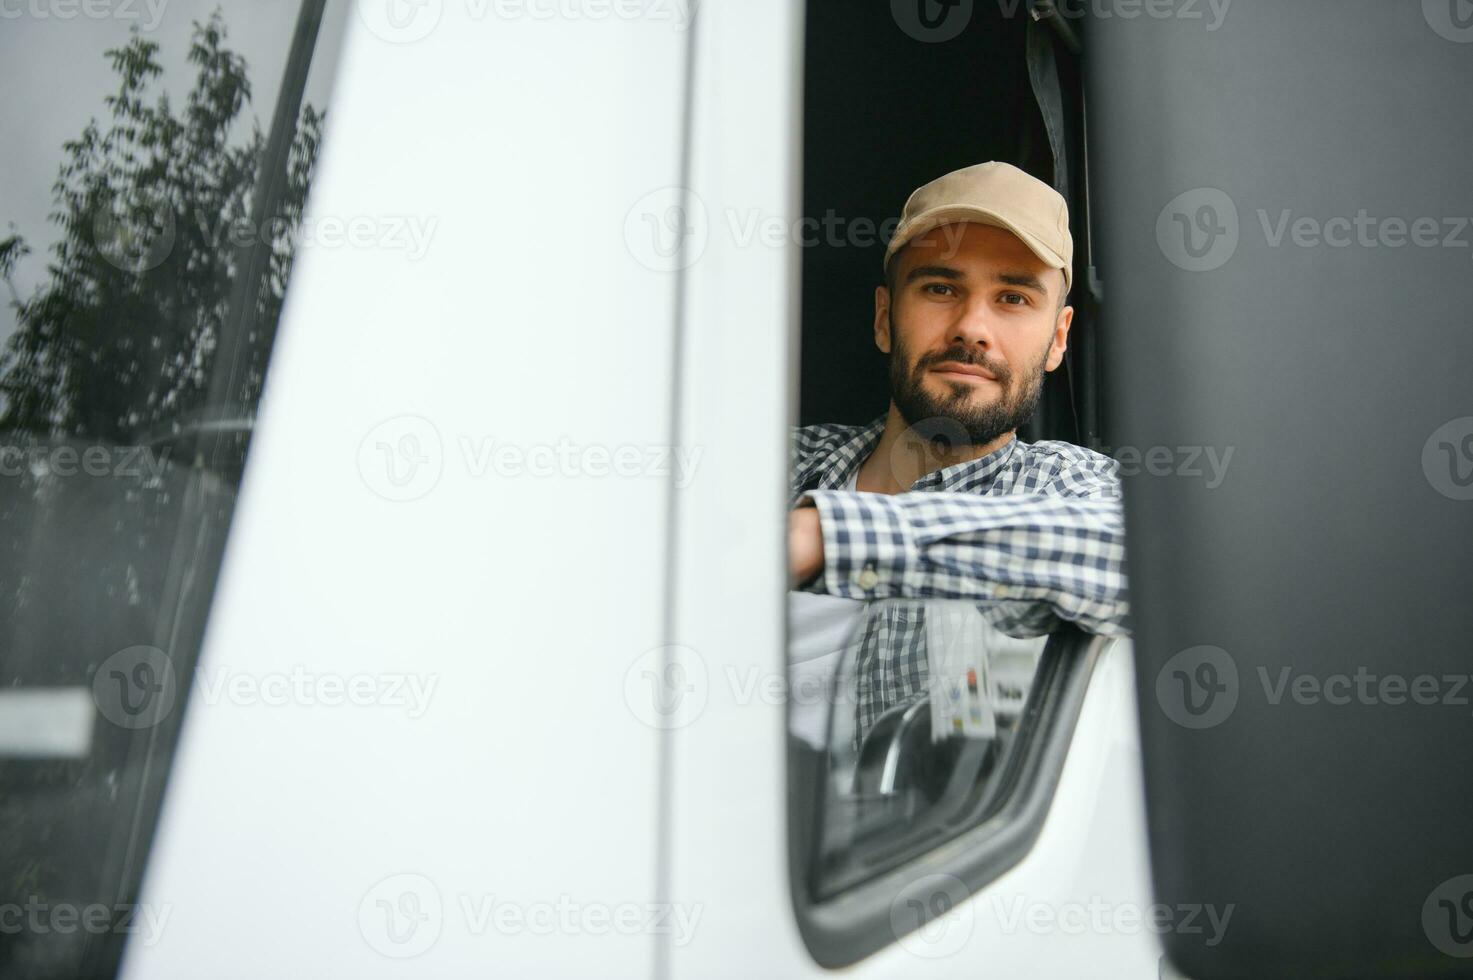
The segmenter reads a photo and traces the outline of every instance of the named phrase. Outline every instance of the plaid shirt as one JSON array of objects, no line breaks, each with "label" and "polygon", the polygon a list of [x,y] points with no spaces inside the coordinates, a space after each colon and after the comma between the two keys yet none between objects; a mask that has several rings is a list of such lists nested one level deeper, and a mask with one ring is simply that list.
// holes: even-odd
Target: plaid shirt
[{"label": "plaid shirt", "polygon": [[[821,575],[803,590],[862,600],[899,599],[973,599],[992,625],[1012,636],[1031,637],[1054,631],[1064,619],[1100,635],[1126,635],[1127,599],[1118,465],[1107,456],[1061,441],[1024,442],[1016,439],[985,457],[934,471],[913,483],[910,492],[894,495],[841,490],[876,447],[884,426],[884,416],[865,426],[817,425],[794,429],[790,507],[809,497],[819,510],[825,562]],[[863,734],[886,709],[909,701],[926,688],[928,672],[922,602],[888,602],[868,616],[856,663],[858,731]]]}]

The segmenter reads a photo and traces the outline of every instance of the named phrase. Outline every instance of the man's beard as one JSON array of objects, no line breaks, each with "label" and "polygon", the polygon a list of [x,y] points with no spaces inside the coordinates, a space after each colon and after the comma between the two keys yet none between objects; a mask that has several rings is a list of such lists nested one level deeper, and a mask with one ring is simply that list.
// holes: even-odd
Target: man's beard
[{"label": "man's beard", "polygon": [[[937,449],[952,449],[962,439],[974,446],[985,445],[1018,428],[1034,414],[1041,396],[1048,349],[1033,371],[1021,377],[1006,365],[964,345],[956,345],[921,358],[910,369],[908,352],[895,325],[892,312],[890,319],[892,350],[889,356],[889,373],[892,398],[902,417],[915,434],[936,442],[952,444]],[[971,404],[977,396],[975,384],[965,382],[949,383],[950,393],[938,396],[925,389],[925,374],[940,362],[958,362],[980,367],[992,374],[1002,389],[1000,396],[984,404]]]}]

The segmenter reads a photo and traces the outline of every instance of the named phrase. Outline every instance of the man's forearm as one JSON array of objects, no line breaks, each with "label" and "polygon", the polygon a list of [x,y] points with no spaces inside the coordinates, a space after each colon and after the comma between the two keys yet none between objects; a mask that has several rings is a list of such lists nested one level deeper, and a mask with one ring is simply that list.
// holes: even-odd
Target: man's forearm
[{"label": "man's forearm", "polygon": [[1123,520],[1119,498],[1076,498],[1025,494],[989,496],[960,493],[918,492],[894,495],[825,490],[807,494],[819,510],[824,562],[822,573],[807,587],[811,590],[860,600],[948,598],[1000,604],[1046,604],[1052,616],[1107,635],[1124,635],[1128,603],[1124,561]]}]

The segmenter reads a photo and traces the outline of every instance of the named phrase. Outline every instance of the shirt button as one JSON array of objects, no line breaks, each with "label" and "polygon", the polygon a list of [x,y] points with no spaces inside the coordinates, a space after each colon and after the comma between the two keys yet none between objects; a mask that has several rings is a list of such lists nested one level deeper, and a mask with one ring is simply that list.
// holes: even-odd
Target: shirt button
[{"label": "shirt button", "polygon": [[1006,585],[998,585],[993,588],[993,595],[998,598],[1005,598],[1011,595],[1011,590]]},{"label": "shirt button", "polygon": [[871,590],[879,583],[879,575],[873,568],[866,568],[855,574],[855,581],[858,586],[866,591]]}]

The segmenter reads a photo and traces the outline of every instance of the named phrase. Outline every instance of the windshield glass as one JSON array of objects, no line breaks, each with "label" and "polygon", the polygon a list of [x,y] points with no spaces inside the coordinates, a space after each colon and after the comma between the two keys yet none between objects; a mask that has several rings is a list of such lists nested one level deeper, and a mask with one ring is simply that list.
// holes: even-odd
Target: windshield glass
[{"label": "windshield glass", "polygon": [[15,978],[112,976],[124,941],[155,942],[168,924],[168,908],[140,908],[135,898],[190,684],[294,254],[298,228],[323,128],[340,13],[322,3],[173,0],[166,4],[17,5],[5,12],[0,54],[14,97],[0,105],[0,128],[6,133],[4,193],[0,203],[0,502],[0,825],[0,975]]}]

